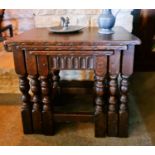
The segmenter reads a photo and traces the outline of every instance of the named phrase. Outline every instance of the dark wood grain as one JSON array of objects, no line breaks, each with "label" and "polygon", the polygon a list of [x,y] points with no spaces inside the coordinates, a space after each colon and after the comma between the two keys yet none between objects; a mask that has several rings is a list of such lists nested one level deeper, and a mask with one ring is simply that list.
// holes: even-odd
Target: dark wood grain
[{"label": "dark wood grain", "polygon": [[[101,51],[105,53],[106,55],[106,49],[107,51],[112,49],[125,50],[127,49],[127,46],[125,45],[121,45],[117,44],[109,45],[108,43],[104,45],[103,46],[99,45],[93,45],[95,46],[87,45],[74,45],[76,46],[70,45],[72,46],[68,45],[61,45],[63,46],[51,45],[47,46],[46,44],[45,46],[35,45],[36,46],[30,45],[24,46],[20,45],[21,50],[22,49],[25,48],[30,51],[34,51],[33,52],[31,52],[36,54],[36,53],[40,55],[42,55],[42,53],[45,53],[47,55],[54,55],[61,54],[61,53],[65,55],[65,53],[68,54],[74,54],[79,53],[83,55],[88,54],[91,50],[97,54]],[[72,52],[72,53],[70,52],[71,50]],[[86,51],[90,51],[88,52]],[[43,51],[45,52],[42,52]],[[52,52],[49,52],[50,51]],[[75,51],[77,52],[74,52]]]},{"label": "dark wood grain", "polygon": [[[86,121],[94,119],[95,129],[95,137],[116,136],[124,137],[128,135],[128,107],[127,105],[128,101],[127,97],[128,89],[128,79],[133,72],[134,52],[134,47],[136,44],[140,44],[140,40],[135,36],[131,34],[121,27],[116,27],[114,30],[115,33],[110,35],[104,35],[98,34],[98,28],[93,28],[86,28],[82,31],[78,33],[66,34],[59,34],[49,33],[48,29],[44,28],[36,28],[12,38],[4,42],[5,46],[7,46],[9,50],[12,50],[14,55],[15,69],[19,77],[20,88],[22,95],[22,117],[24,132],[27,133],[31,133],[33,128],[34,133],[42,133],[48,135],[54,135],[54,121]],[[94,114],[90,113],[74,112],[75,113],[56,112],[56,107],[54,105],[58,107],[60,101],[62,101],[61,96],[65,95],[65,90],[69,88],[71,93],[75,92],[75,88],[70,88],[70,81],[63,88],[63,81],[59,80],[59,70],[94,70],[95,76],[94,83],[95,90],[94,105]],[[117,90],[118,82],[117,78],[121,74],[120,91]],[[33,105],[31,105],[29,92],[29,88],[32,93],[32,99]],[[82,92],[86,92],[86,97],[90,91],[84,91],[78,86],[78,90]],[[120,103],[118,103],[117,96],[120,93]],[[74,100],[71,95],[69,99]],[[92,87],[92,83],[90,85],[86,87]],[[75,82],[73,86],[77,86]],[[94,96],[94,93],[90,93]]]},{"label": "dark wood grain", "polygon": [[117,80],[118,82],[117,78],[119,74],[120,70],[120,51],[115,51],[115,54],[111,56],[110,55],[109,62],[109,73],[110,77],[109,84],[110,97],[109,98],[108,115],[108,135],[111,136],[117,136],[118,134],[118,109],[117,111],[118,107],[117,92],[118,91],[117,88]]},{"label": "dark wood grain", "polygon": [[37,66],[36,56],[33,55],[32,56],[28,50],[26,53],[25,51],[25,56],[27,72],[30,76],[29,75],[30,79],[30,87],[33,94],[32,99],[33,104],[32,109],[32,115],[33,129],[34,133],[40,133],[42,132],[41,117],[41,98],[40,94],[41,96],[40,84],[38,79],[38,75]]},{"label": "dark wood grain", "polygon": [[52,90],[53,102],[58,105],[60,104],[60,89],[61,89],[59,85],[60,76],[59,75],[60,70],[54,70],[56,69],[52,70],[52,75],[53,85]]},{"label": "dark wood grain", "polygon": [[134,56],[134,46],[129,44],[128,49],[129,50],[123,51],[122,56],[122,64],[121,75],[120,92],[120,98],[119,115],[119,131],[118,135],[121,137],[127,137],[128,135],[128,116],[129,118],[128,109],[128,80],[130,76],[133,72]]},{"label": "dark wood grain", "polygon": [[32,101],[33,102],[32,113],[33,129],[34,133],[41,133],[42,131],[42,123],[41,108],[42,108],[41,105],[41,95],[40,84],[38,79],[38,75],[32,75],[31,74],[30,79],[31,90],[33,94]]},{"label": "dark wood grain", "polygon": [[26,65],[27,73],[30,75],[35,75],[33,76],[38,75],[37,64],[36,56],[30,54],[30,51],[25,51],[25,57]]},{"label": "dark wood grain", "polygon": [[54,116],[54,120],[58,122],[71,121],[85,122],[92,121],[93,123],[94,118],[94,114],[89,112],[82,112],[78,113],[55,113]]},{"label": "dark wood grain", "polygon": [[98,137],[102,137],[106,136],[107,124],[107,116],[105,106],[106,103],[105,102],[103,99],[104,91],[104,86],[103,82],[105,75],[107,72],[107,57],[105,56],[98,56],[97,58],[96,56],[95,73],[95,90],[96,94],[95,103],[96,104],[95,109],[95,136]]},{"label": "dark wood grain", "polygon": [[14,60],[15,70],[18,75],[19,79],[19,88],[22,94],[21,100],[22,100],[21,114],[22,116],[23,129],[25,134],[34,132],[33,131],[32,122],[32,112],[31,114],[32,107],[30,99],[31,98],[29,92],[30,87],[28,78],[26,77],[28,76],[27,73],[25,61],[25,58],[24,51],[20,51],[18,47],[13,47],[13,52]]},{"label": "dark wood grain", "polygon": [[30,99],[29,91],[30,87],[29,84],[29,80],[27,79],[27,75],[18,75],[19,79],[19,88],[22,94],[22,99],[21,97],[22,102],[21,113],[22,117],[23,129],[25,134],[33,133],[32,118],[32,107]]},{"label": "dark wood grain", "polygon": [[53,45],[60,46],[67,45],[72,46],[83,45],[81,46],[87,45],[91,46],[100,45],[111,45],[111,46],[115,44],[120,45],[136,44],[140,44],[140,40],[135,36],[130,33],[121,27],[115,27],[114,32],[116,33],[109,35],[102,35],[98,34],[98,29],[97,27],[93,27],[91,28],[86,28],[82,31],[78,33],[66,34],[59,34],[49,33],[49,32],[48,28],[37,28],[33,29],[14,37],[13,38],[6,41],[6,45],[7,43],[10,47],[13,44],[19,45],[19,44],[23,46],[28,45],[37,45],[42,46]]},{"label": "dark wood grain", "polygon": [[46,56],[38,56],[38,60],[37,58],[38,64],[38,71],[40,76],[40,80],[42,96],[42,101],[43,105],[42,112],[42,121],[43,133],[47,135],[53,135],[54,131],[53,118],[53,109],[51,109],[51,104],[52,106],[50,94],[49,76],[48,64],[48,60]]},{"label": "dark wood grain", "polygon": [[26,67],[25,58],[24,51],[19,49],[18,45],[17,47],[14,47],[13,45],[13,54],[14,62],[15,70],[17,74],[23,75],[27,74]]},{"label": "dark wood grain", "polygon": [[39,75],[46,76],[48,76],[49,72],[48,68],[49,66],[48,67],[48,62],[47,58],[48,60],[47,56],[39,56],[37,57],[38,71]]}]

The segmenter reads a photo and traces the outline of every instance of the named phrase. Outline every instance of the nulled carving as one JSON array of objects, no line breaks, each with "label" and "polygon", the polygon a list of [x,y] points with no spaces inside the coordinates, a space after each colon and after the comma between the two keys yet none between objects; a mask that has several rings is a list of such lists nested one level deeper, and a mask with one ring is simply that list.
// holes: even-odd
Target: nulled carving
[{"label": "nulled carving", "polygon": [[54,67],[52,68],[57,68],[57,61],[56,57],[53,57],[52,61],[50,62],[53,64],[50,64]]},{"label": "nulled carving", "polygon": [[52,56],[54,57],[50,57],[50,67],[53,69],[93,69],[93,58],[90,56]]},{"label": "nulled carving", "polygon": [[86,60],[88,59],[82,58],[80,60],[80,68],[85,69],[86,67]]},{"label": "nulled carving", "polygon": [[79,62],[77,57],[75,57],[73,63],[75,69],[78,69],[79,67]]},{"label": "nulled carving", "polygon": [[66,57],[61,57],[60,60],[60,68],[64,69],[66,66]]}]

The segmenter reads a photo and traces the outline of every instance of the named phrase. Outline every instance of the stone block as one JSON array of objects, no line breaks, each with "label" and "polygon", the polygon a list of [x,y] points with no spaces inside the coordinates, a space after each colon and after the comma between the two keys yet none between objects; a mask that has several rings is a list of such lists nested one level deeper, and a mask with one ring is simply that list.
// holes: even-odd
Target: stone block
[{"label": "stone block", "polygon": [[60,16],[56,15],[57,16],[53,15],[47,15],[45,16],[35,16],[34,18],[35,22],[35,26],[38,27],[47,27],[56,26],[60,24]]},{"label": "stone block", "polygon": [[68,16],[70,19],[70,24],[73,25],[77,25],[84,26],[88,27],[90,23],[90,16],[88,15],[75,15],[77,16],[72,15],[68,15]]},{"label": "stone block", "polygon": [[[13,25],[14,33],[14,34],[18,34],[22,32],[30,29],[36,26],[37,27],[47,27],[56,26],[60,24],[60,17],[62,16],[66,17],[67,15],[70,19],[70,25],[74,25],[91,26],[98,26],[97,22],[99,15],[102,11],[102,9],[33,9],[6,9],[5,12],[4,20],[3,25],[11,24]],[[115,26],[122,26],[131,32],[132,31],[132,27],[133,17],[131,14],[132,9],[121,9],[118,14],[116,20]],[[111,11],[115,14],[118,10],[114,9]]]},{"label": "stone block", "polygon": [[98,14],[102,11],[99,9],[68,9],[67,12],[67,14],[82,15],[93,15]]},{"label": "stone block", "polygon": [[24,19],[19,19],[18,23],[19,21],[18,30],[19,32],[17,33],[22,33],[23,32],[31,29],[35,27],[34,19],[32,18],[22,18]]},{"label": "stone block", "polygon": [[130,13],[126,12],[125,12],[118,14],[118,16],[116,17],[116,21],[115,26],[122,26],[123,27],[130,32],[132,32],[132,30],[133,24],[132,26],[133,21],[133,17]]},{"label": "stone block", "polygon": [[90,27],[92,27],[98,26],[98,21],[97,23],[99,15],[93,15],[90,17],[91,21],[90,24],[91,22]]},{"label": "stone block", "polygon": [[[56,15],[48,15],[44,16],[35,16],[35,26],[38,27],[47,27],[56,26],[60,25],[60,17],[62,16]],[[73,15],[67,14],[63,17],[67,17],[67,15],[70,19],[70,25],[78,25],[85,26],[89,26],[90,19],[89,15],[79,15],[75,16]]]},{"label": "stone block", "polygon": [[6,9],[5,12],[4,20],[14,19],[15,18],[19,19],[22,18],[32,18],[33,16],[33,10],[31,9]]},{"label": "stone block", "polygon": [[65,15],[67,13],[67,9],[35,9],[34,8],[33,13],[35,16],[40,16],[53,15]]}]

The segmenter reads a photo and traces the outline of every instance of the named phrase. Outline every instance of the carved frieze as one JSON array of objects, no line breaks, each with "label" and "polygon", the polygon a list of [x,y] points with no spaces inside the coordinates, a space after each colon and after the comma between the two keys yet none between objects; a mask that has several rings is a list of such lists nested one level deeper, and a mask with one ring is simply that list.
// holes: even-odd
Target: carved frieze
[{"label": "carved frieze", "polygon": [[81,69],[79,70],[86,69],[93,69],[94,65],[93,67],[93,57],[91,56],[49,56],[49,67],[52,69],[69,69],[67,70],[76,69]]}]

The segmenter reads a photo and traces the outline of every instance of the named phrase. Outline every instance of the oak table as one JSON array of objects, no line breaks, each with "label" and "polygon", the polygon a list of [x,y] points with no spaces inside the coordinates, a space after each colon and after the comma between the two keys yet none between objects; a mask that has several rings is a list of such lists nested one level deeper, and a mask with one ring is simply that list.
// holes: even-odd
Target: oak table
[{"label": "oak table", "polygon": [[[114,30],[114,34],[106,35],[102,35],[98,33],[98,27],[94,27],[92,28],[86,28],[78,33],[64,34],[59,34],[49,33],[48,28],[36,28],[23,33],[4,42],[4,44],[8,51],[13,51],[15,70],[19,78],[19,87],[22,94],[22,108],[21,110],[24,133],[42,133],[48,135],[54,134],[54,123],[57,119],[82,120],[89,120],[90,118],[94,118],[95,130],[95,136],[100,137],[109,136],[128,137],[128,100],[127,96],[128,90],[128,79],[133,72],[134,58],[134,49],[135,45],[140,44],[140,40],[136,37],[121,27],[116,27]],[[59,70],[94,70],[94,82],[95,98],[94,114],[82,113],[69,114],[61,113],[56,113],[53,109],[53,100],[52,95],[57,87],[59,82]],[[104,87],[108,85],[108,90]],[[119,76],[121,80],[117,80]],[[32,92],[30,96],[30,91]]]}]

